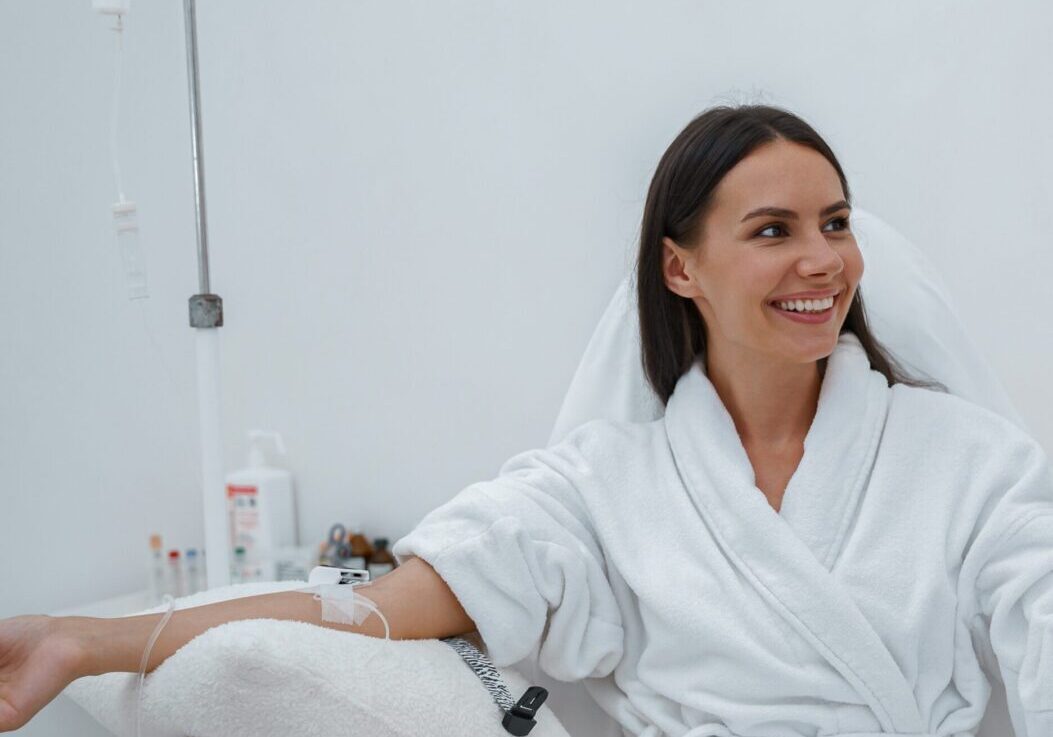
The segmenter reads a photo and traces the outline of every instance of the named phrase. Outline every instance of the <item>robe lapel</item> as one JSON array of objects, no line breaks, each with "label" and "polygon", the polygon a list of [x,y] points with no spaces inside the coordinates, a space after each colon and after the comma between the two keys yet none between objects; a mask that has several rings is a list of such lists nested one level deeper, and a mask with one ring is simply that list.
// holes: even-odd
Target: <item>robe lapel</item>
[{"label": "robe lapel", "polygon": [[835,667],[869,704],[885,730],[896,732],[922,732],[924,727],[914,694],[891,654],[844,587],[830,572],[854,519],[873,464],[887,412],[889,391],[883,375],[871,370],[864,349],[852,332],[845,332],[828,361],[815,417],[804,442],[804,454],[785,491],[780,514],[774,511],[756,484],[752,466],[729,413],[706,375],[701,357],[679,380],[666,408],[665,424],[670,446],[681,478],[724,553],[756,587],[759,594]]}]

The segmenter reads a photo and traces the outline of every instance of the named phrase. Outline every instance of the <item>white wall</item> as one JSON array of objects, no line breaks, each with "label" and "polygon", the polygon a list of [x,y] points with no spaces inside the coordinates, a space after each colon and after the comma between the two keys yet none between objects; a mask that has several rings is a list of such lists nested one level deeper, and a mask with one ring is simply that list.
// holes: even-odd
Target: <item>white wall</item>
[{"label": "white wall", "polygon": [[[716,102],[753,100],[788,106],[813,123],[840,155],[859,205],[884,217],[923,247],[942,271],[967,323],[1039,440],[1053,448],[1052,387],[1043,378],[1053,347],[1045,285],[1053,263],[1048,217],[1053,194],[1052,9],[1044,2],[606,2],[386,3],[228,0],[198,7],[206,173],[214,290],[224,298],[223,367],[225,458],[229,469],[242,464],[245,429],[261,425],[283,431],[301,492],[300,534],[317,541],[335,519],[396,540],[427,512],[471,482],[492,476],[507,456],[544,443],[591,330],[632,259],[647,185],[661,152],[693,115]],[[115,39],[88,1],[0,2],[0,497],[0,617],[53,610],[143,587],[148,534],[160,530],[169,546],[201,546],[193,335],[185,302],[197,289],[182,3],[133,1],[126,33],[120,156],[126,197],[138,201],[151,293],[148,302],[129,302],[107,210],[117,197],[107,152]],[[68,734],[72,706],[55,704],[20,734]]]}]

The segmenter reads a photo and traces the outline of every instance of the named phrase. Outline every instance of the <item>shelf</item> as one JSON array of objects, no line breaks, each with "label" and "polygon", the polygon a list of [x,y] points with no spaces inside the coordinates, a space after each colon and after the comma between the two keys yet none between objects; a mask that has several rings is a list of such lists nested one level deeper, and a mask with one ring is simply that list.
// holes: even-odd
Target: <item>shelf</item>
[{"label": "shelf", "polygon": [[78,616],[107,618],[112,617],[121,617],[156,606],[149,589],[143,590],[54,612],[51,616]]}]

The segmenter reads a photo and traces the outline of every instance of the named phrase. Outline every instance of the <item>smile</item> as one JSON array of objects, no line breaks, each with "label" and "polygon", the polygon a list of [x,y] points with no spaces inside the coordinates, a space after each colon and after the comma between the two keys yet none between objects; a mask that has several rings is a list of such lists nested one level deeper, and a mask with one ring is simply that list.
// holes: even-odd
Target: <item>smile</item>
[{"label": "smile", "polygon": [[[799,323],[812,324],[825,323],[831,318],[834,312],[834,307],[843,292],[822,300],[808,300],[807,306],[804,300],[797,300],[791,303],[783,302],[768,303],[769,307],[785,318]],[[780,304],[795,304],[794,309],[786,309]],[[823,309],[814,309],[818,306]],[[802,309],[798,310],[798,304]],[[813,309],[808,309],[809,305]]]}]

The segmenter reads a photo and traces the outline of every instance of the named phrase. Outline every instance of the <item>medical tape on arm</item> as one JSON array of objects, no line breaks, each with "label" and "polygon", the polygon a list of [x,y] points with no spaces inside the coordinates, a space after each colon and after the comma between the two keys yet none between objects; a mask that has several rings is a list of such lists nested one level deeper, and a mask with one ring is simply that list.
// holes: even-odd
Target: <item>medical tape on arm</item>
[{"label": "medical tape on arm", "polygon": [[362,624],[371,613],[375,613],[381,620],[385,629],[385,639],[390,639],[390,629],[388,623],[376,603],[356,590],[364,587],[344,584],[319,584],[312,587],[299,590],[308,593],[314,592],[313,598],[321,603],[321,617],[323,621],[355,626]]},{"label": "medical tape on arm", "polygon": [[[384,637],[380,638],[382,645],[379,649],[375,649],[358,665],[362,667],[371,666],[376,656],[382,652],[391,654],[388,649],[393,643],[390,637],[390,628],[388,622],[374,601],[363,595],[357,589],[368,587],[369,583],[356,585],[346,584],[324,583],[297,590],[306,593],[314,593],[313,598],[321,603],[321,618],[323,622],[330,622],[338,624],[356,626],[361,624],[372,613],[378,615],[384,626]],[[395,662],[392,658],[385,658],[380,661],[389,663],[377,672],[385,669]]]},{"label": "medical tape on arm", "polygon": [[355,579],[360,575],[368,575],[363,571],[325,566],[316,566],[311,572],[308,582],[311,586],[297,591],[314,594],[313,598],[321,603],[321,621],[354,626],[360,625],[371,613],[375,613],[383,623],[385,631],[384,639],[390,642],[390,627],[386,619],[375,602],[362,594],[361,589],[371,586],[371,582]]}]

